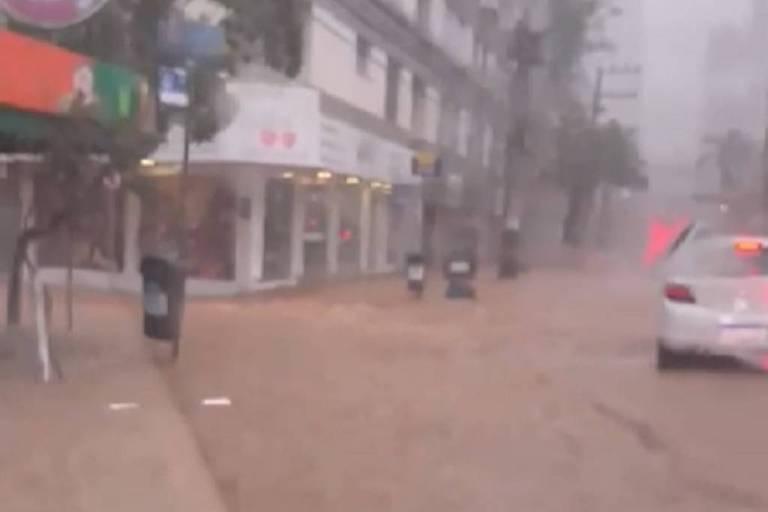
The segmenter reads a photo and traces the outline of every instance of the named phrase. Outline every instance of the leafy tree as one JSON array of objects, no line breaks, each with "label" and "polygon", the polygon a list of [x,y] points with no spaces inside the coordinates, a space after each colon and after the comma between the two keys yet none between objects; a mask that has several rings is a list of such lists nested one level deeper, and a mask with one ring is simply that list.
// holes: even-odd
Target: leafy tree
[{"label": "leafy tree", "polygon": [[734,129],[730,129],[722,138],[717,141],[716,154],[716,159],[720,175],[721,191],[726,192],[732,191],[737,187],[742,185],[747,176],[752,159],[756,151],[748,136],[744,132]]},{"label": "leafy tree", "polygon": [[555,83],[562,84],[570,84],[574,79],[582,58],[589,51],[588,36],[590,23],[603,4],[598,0],[551,0],[551,24],[547,35],[549,48],[549,61],[550,75]]},{"label": "leafy tree", "polygon": [[[148,136],[133,125],[103,126],[76,109],[70,115],[57,119],[46,119],[46,135],[32,143],[13,136],[0,136],[0,147],[10,150],[37,151],[44,157],[44,177],[55,184],[64,199],[51,214],[24,228],[18,237],[9,281],[7,303],[7,324],[16,325],[20,322],[22,271],[30,245],[65,229],[73,229],[88,204],[93,203],[105,185],[117,173],[124,175],[122,183],[130,183],[130,172],[136,169],[140,160],[153,152],[161,141],[166,124],[159,123],[160,133]],[[174,0],[114,0],[89,19],[75,26],[53,32],[12,23],[8,28],[102,60],[124,66],[148,77],[152,88],[156,87],[158,69],[165,57],[161,50],[162,25],[172,12]],[[302,68],[303,24],[308,2],[304,0],[220,0],[227,11],[223,24],[230,44],[229,67],[234,72],[243,64],[262,62],[292,77]],[[213,137],[218,127],[215,108],[218,70],[214,65],[200,66],[193,76],[194,90],[192,112],[194,138],[199,140]],[[96,165],[92,157],[98,153],[107,159]]]},{"label": "leafy tree", "polygon": [[637,143],[633,135],[618,122],[614,120],[605,125],[598,128],[597,149],[599,164],[600,181],[614,186],[634,188],[642,187],[646,180],[642,172],[642,164]]}]

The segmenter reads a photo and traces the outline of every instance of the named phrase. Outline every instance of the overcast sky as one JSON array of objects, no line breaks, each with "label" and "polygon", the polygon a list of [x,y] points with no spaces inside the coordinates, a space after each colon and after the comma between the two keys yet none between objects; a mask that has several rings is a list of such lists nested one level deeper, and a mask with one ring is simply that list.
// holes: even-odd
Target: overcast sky
[{"label": "overcast sky", "polygon": [[696,157],[698,133],[698,109],[700,98],[700,72],[707,34],[712,25],[724,21],[745,19],[748,13],[749,0],[646,0],[646,47],[645,146],[647,158],[652,165],[675,165],[690,166]]}]

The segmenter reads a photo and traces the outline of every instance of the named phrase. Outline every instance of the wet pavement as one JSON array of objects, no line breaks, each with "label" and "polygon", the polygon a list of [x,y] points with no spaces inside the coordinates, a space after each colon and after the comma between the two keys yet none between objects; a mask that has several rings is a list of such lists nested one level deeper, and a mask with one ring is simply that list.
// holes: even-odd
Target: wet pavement
[{"label": "wet pavement", "polygon": [[[768,466],[768,450],[762,448],[768,427],[768,383],[764,376],[698,372],[658,375],[653,367],[655,287],[651,279],[626,272],[579,272],[563,269],[530,273],[519,281],[501,284],[483,278],[477,302],[450,302],[443,299],[434,281],[424,302],[407,299],[401,282],[386,280],[356,284],[265,300],[193,304],[188,312],[182,362],[166,376],[231,510],[326,511],[611,511],[726,511],[768,510],[768,495],[763,482]],[[199,407],[200,396],[231,399],[229,406]]]}]

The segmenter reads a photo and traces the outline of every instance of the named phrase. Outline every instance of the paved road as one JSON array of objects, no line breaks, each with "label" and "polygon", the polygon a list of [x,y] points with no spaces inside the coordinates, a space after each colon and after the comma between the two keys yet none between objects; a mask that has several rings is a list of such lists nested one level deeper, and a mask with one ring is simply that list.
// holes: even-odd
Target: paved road
[{"label": "paved road", "polygon": [[[730,511],[768,510],[764,479],[768,471],[768,382],[761,376],[691,373],[660,377],[653,369],[653,283],[630,274],[580,273],[564,270],[530,274],[519,282],[501,285],[484,281],[478,303],[447,303],[435,291],[421,303],[404,301],[399,283],[384,281],[262,301],[198,304],[191,306],[182,363],[167,376],[232,511],[336,512],[344,510],[419,512],[510,511]],[[200,408],[200,396],[228,396],[234,401],[230,408]]]}]

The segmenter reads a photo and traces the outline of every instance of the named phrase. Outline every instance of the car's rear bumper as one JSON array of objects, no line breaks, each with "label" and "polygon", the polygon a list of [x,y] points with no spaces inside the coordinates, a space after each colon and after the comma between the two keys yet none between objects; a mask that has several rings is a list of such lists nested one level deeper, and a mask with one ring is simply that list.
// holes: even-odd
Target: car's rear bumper
[{"label": "car's rear bumper", "polygon": [[724,347],[716,343],[670,343],[664,340],[659,340],[659,350],[666,353],[667,358],[675,361],[677,367],[690,367],[720,369],[745,369],[768,372],[768,347],[764,348],[735,349],[731,347]]}]

